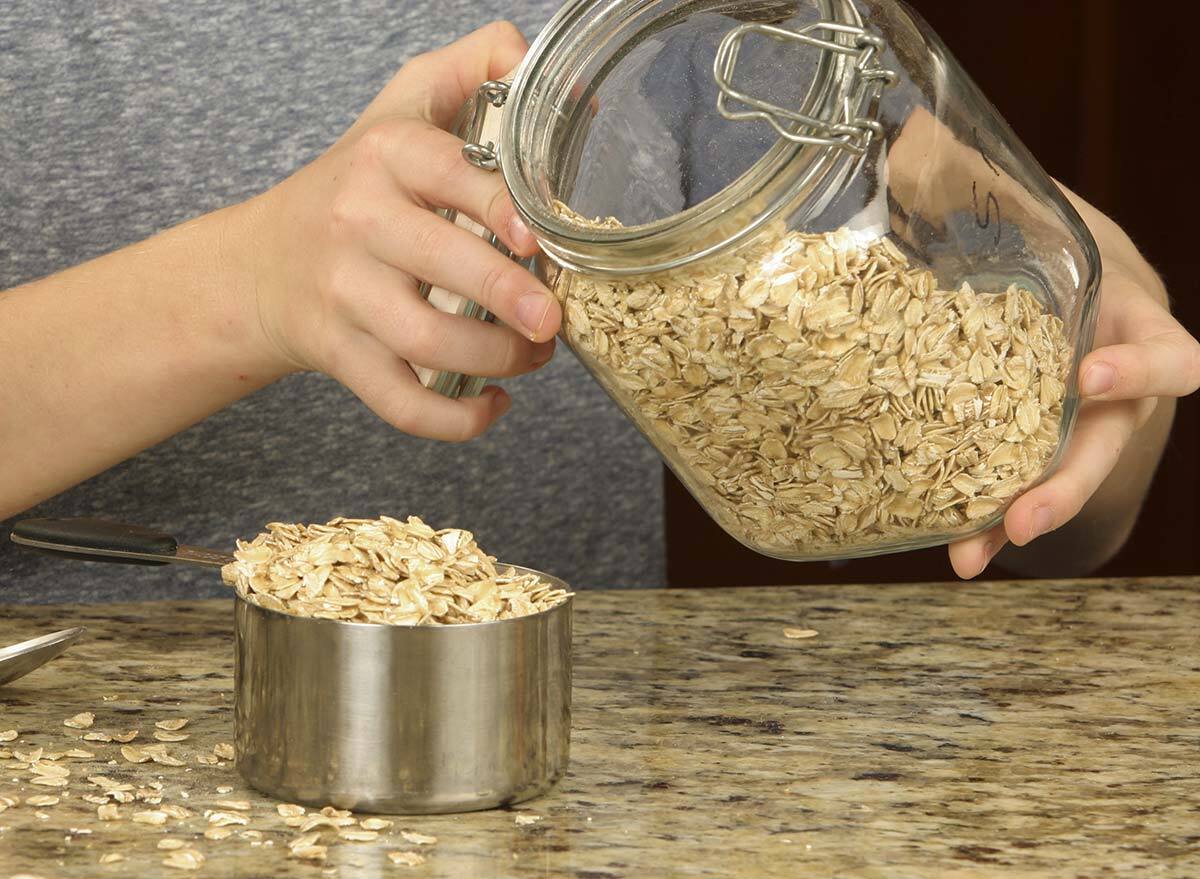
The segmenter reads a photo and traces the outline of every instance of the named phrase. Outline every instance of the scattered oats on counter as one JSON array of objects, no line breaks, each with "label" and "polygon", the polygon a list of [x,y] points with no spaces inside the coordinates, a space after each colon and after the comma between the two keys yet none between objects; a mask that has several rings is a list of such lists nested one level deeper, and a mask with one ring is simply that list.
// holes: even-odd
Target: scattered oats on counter
[{"label": "scattered oats on counter", "polygon": [[389,858],[393,864],[414,867],[422,865],[426,862],[426,858],[422,855],[414,851],[393,851],[388,853]]},{"label": "scattered oats on counter", "polygon": [[245,600],[265,608],[305,617],[400,625],[443,625],[492,621],[538,613],[561,603],[570,594],[555,588],[534,575],[495,566],[496,559],[480,550],[471,533],[460,529],[435,530],[415,516],[404,522],[385,516],[375,520],[337,518],[324,525],[272,524],[251,542],[239,541],[234,561],[222,569],[222,576]]},{"label": "scattered oats on counter", "polygon": [[199,870],[203,865],[206,859],[202,853],[194,849],[181,849],[173,852],[161,862],[164,866],[191,871]]},{"label": "scattered oats on counter", "polygon": [[436,844],[438,840],[436,836],[431,836],[417,832],[407,831],[401,831],[402,838],[411,843],[417,845],[432,845]]},{"label": "scattered oats on counter", "polygon": [[90,712],[82,712],[64,721],[63,725],[70,728],[79,729],[88,729],[93,725],[94,719],[94,714]]},{"label": "scattered oats on counter", "polygon": [[362,842],[367,842],[376,840],[379,835],[377,831],[363,830],[352,830],[344,829],[339,829],[338,837],[349,841]]},{"label": "scattered oats on counter", "polygon": [[[355,815],[352,811],[331,806],[308,809],[301,805],[264,800],[223,798],[234,791],[220,768],[205,777],[193,776],[196,786],[187,792],[188,767],[169,777],[171,767],[187,765],[170,755],[163,744],[135,746],[112,743],[96,747],[99,754],[79,749],[55,751],[29,740],[22,749],[0,751],[0,769],[21,773],[11,779],[23,787],[0,793],[0,812],[24,805],[33,809],[32,816],[50,827],[64,826],[66,843],[90,849],[92,828],[72,826],[69,822],[89,817],[102,828],[95,831],[97,841],[115,829],[140,828],[146,844],[129,853],[96,852],[88,857],[111,865],[156,849],[164,867],[185,871],[212,870],[204,861],[215,857],[221,846],[269,847],[312,865],[323,865],[338,849],[349,851],[348,846],[377,846],[384,852],[398,844],[428,847],[437,843],[437,837],[398,827],[388,818]],[[404,852],[396,863],[414,866],[425,861],[417,852]],[[211,749],[218,754],[232,759],[234,748],[229,742],[218,742]],[[43,793],[31,785],[51,784],[62,789]],[[84,760],[90,765],[74,765],[75,775],[67,761]],[[192,810],[171,799],[189,800]],[[178,730],[186,721],[167,721]],[[125,761],[110,759],[118,751]],[[298,834],[288,844],[288,833]]]},{"label": "scattered oats on counter", "polygon": [[148,811],[137,812],[133,814],[132,819],[135,823],[142,823],[157,826],[164,825],[168,817],[166,812],[159,810],[146,810]]},{"label": "scattered oats on counter", "polygon": [[812,629],[786,628],[782,631],[785,637],[791,639],[804,639],[814,637],[819,634],[817,630]]},{"label": "scattered oats on counter", "polygon": [[[655,278],[604,279],[563,271],[553,288],[564,307],[564,332],[576,352],[622,399],[622,406],[673,462],[710,513],[726,528],[763,552],[786,556],[855,550],[935,534],[948,535],[976,529],[1045,470],[1058,446],[1071,347],[1059,318],[1047,312],[1032,293],[1012,285],[1005,293],[939,289],[934,273],[914,264],[887,238],[865,241],[846,229],[819,235],[776,230],[751,247]],[[560,205],[562,215],[589,227],[614,223],[587,221]]]}]

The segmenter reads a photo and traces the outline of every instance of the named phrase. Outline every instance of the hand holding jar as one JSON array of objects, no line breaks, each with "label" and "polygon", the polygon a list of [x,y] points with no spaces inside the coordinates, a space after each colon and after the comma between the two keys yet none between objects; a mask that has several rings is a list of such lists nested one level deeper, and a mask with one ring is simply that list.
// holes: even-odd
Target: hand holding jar
[{"label": "hand holding jar", "polygon": [[999,526],[950,546],[951,561],[957,573],[967,578],[979,575],[1008,542],[1025,550],[1006,552],[1005,566],[1045,576],[1093,569],[1117,551],[1132,530],[1170,430],[1176,399],[1200,389],[1200,344],[1170,313],[1168,296],[1161,280],[1120,227],[1074,193],[1064,191],[1096,239],[1104,269],[1094,349],[1084,358],[1079,371],[1079,393],[1084,400],[1071,443],[1056,473],[1015,500]]},{"label": "hand holding jar", "polygon": [[[481,432],[510,405],[507,395],[496,386],[454,401],[421,386],[412,368],[446,369],[477,376],[509,377],[533,370],[552,358],[560,308],[540,281],[479,237],[434,212],[436,208],[461,212],[492,231],[516,255],[529,256],[536,244],[514,210],[500,179],[462,160],[463,142],[446,130],[464,101],[481,82],[503,76],[520,61],[527,44],[514,26],[496,22],[447,47],[409,61],[330,151],[245,207],[258,246],[255,265],[257,310],[271,353],[292,368],[322,370],[345,384],[382,418],[405,432],[445,440],[465,440]],[[445,313],[430,306],[420,295],[421,281],[471,298],[502,320],[506,327]]]}]

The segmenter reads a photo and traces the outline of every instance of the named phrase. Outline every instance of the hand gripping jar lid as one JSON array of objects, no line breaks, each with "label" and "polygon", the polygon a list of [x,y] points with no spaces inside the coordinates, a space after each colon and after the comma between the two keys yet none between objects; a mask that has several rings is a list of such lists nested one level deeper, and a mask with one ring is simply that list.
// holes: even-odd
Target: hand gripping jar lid
[{"label": "hand gripping jar lid", "polygon": [[766,555],[795,560],[865,556],[946,542],[991,527],[1020,492],[1052,471],[1065,447],[1078,405],[1076,369],[1092,342],[1100,268],[1095,244],[1076,212],[924,22],[894,0],[798,0],[782,3],[581,1],[565,6],[536,39],[512,84],[488,83],[483,115],[498,114],[497,137],[470,143],[463,154],[477,165],[501,169],[516,206],[542,245],[537,267],[565,307],[563,338],[714,519],[743,544]]}]

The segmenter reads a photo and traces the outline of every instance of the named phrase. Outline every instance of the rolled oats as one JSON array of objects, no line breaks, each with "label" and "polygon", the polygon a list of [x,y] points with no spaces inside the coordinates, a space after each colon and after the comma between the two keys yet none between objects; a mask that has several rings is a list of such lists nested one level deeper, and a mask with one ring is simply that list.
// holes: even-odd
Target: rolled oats
[{"label": "rolled oats", "polygon": [[[823,235],[775,230],[750,247],[666,275],[631,279],[594,278],[563,270],[553,288],[564,306],[564,333],[576,352],[602,380],[718,522],[757,550],[786,557],[851,554],[857,550],[976,530],[1044,472],[1057,450],[1071,348],[1059,318],[1047,312],[1032,292],[1013,286],[1000,293],[940,289],[933,272],[914,266],[889,238],[866,240],[845,229]],[[589,224],[560,205],[564,216]]]},{"label": "rolled oats", "polygon": [[401,625],[441,625],[484,622],[538,613],[559,604],[569,595],[532,574],[518,574],[513,568],[497,568],[495,558],[481,551],[470,532],[459,529],[435,530],[415,516],[404,522],[385,516],[375,520],[337,518],[324,525],[268,524],[268,530],[249,542],[239,541],[235,561],[221,569],[224,580],[235,587],[243,599],[268,609],[313,618]]},{"label": "rolled oats", "polygon": [[431,845],[436,844],[438,840],[436,836],[427,835],[418,832],[406,831],[401,831],[401,836],[407,841],[416,845]]},{"label": "rolled oats", "polygon": [[88,729],[94,724],[94,715],[90,712],[82,712],[64,721],[63,725],[70,728],[79,729]]},{"label": "rolled oats", "polygon": [[414,867],[422,865],[426,862],[426,858],[417,852],[413,851],[393,851],[388,853],[389,858],[393,864]]},{"label": "rolled oats", "polygon": [[791,639],[804,639],[814,637],[819,634],[817,630],[810,629],[790,628],[786,628],[782,631],[785,637]]},{"label": "rolled oats", "polygon": [[166,812],[159,810],[149,810],[133,813],[132,820],[137,823],[141,823],[158,826],[164,825],[168,817]]},{"label": "rolled oats", "polygon": [[176,851],[172,851],[162,862],[164,866],[191,871],[199,870],[203,865],[206,859],[202,853],[194,849],[181,849]]}]

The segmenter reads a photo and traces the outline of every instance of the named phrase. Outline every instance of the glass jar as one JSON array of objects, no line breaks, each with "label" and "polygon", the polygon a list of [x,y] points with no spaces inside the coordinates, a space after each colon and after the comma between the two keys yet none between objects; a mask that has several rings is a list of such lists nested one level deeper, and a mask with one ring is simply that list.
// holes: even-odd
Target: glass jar
[{"label": "glass jar", "polygon": [[[1061,458],[1077,411],[1077,365],[1092,343],[1100,268],[1096,246],[1079,216],[923,20],[895,0],[793,0],[782,2],[577,1],[562,9],[535,41],[503,101],[497,141],[470,144],[463,155],[483,167],[499,167],[519,211],[542,245],[537,268],[564,306],[563,339],[712,517],[731,535],[758,553],[793,560],[857,557],[941,544],[993,526],[1019,492],[1048,475]],[[488,83],[488,107],[501,84]]]}]

